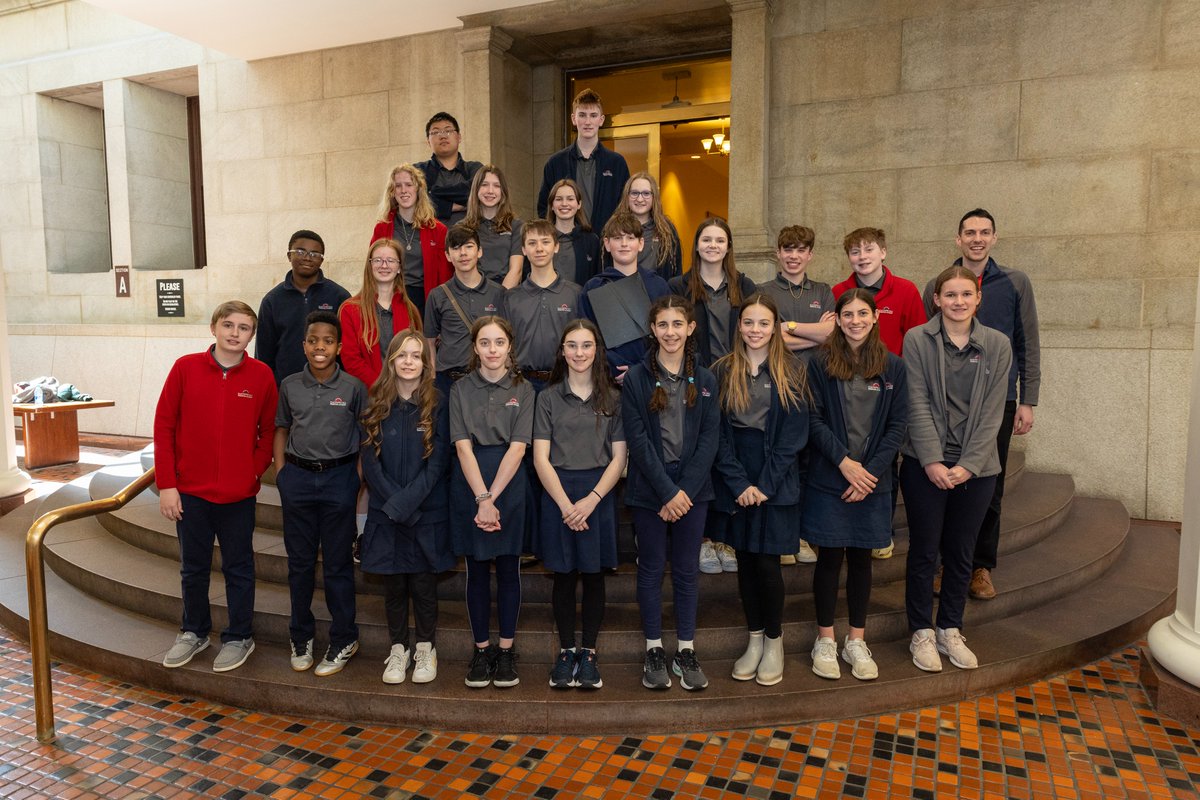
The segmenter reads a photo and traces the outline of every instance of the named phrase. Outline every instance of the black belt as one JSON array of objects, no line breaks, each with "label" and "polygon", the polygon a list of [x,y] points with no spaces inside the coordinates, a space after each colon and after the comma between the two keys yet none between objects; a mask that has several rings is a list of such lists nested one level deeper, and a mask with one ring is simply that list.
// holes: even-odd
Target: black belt
[{"label": "black belt", "polygon": [[536,381],[544,384],[549,382],[552,371],[545,370],[521,369],[521,373],[526,379],[532,381]]},{"label": "black belt", "polygon": [[316,460],[304,459],[288,453],[285,456],[286,463],[292,464],[308,471],[316,472],[320,472],[332,469],[336,467],[354,462],[358,457],[357,453],[347,455],[336,459],[322,460]]}]

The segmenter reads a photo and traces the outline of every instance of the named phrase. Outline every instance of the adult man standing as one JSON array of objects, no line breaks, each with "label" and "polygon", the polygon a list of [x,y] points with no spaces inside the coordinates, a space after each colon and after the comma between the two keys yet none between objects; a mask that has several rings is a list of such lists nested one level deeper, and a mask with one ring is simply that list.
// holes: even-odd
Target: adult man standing
[{"label": "adult man standing", "polygon": [[459,151],[462,138],[457,120],[447,112],[441,111],[432,116],[426,125],[425,132],[432,151],[431,159],[414,165],[424,172],[429,193],[435,207],[437,219],[449,228],[460,221],[465,215],[471,181],[482,163],[464,160]]},{"label": "adult man standing", "polygon": [[[1005,413],[997,438],[997,449],[1001,467],[990,505],[982,523],[974,551],[970,596],[980,600],[992,599],[997,595],[990,576],[997,564],[1000,519],[1008,451],[1012,435],[1023,435],[1032,429],[1040,385],[1040,349],[1038,319],[1033,289],[1028,276],[1023,272],[998,265],[989,255],[997,240],[995,220],[986,209],[977,208],[965,213],[960,221],[955,241],[962,255],[954,263],[971,269],[980,280],[981,302],[976,316],[980,323],[1003,332],[1010,340],[1013,356],[1008,385]],[[923,298],[927,313],[934,314],[933,294],[934,284],[932,279],[925,288]]]},{"label": "adult man standing", "polygon": [[623,156],[604,147],[599,140],[599,132],[604,123],[605,117],[600,96],[590,89],[584,89],[573,99],[571,121],[577,132],[576,142],[551,156],[544,167],[543,181],[538,195],[537,216],[545,219],[548,206],[550,189],[561,179],[569,178],[578,182],[583,194],[582,200],[584,211],[594,230],[601,231],[617,207],[630,173]]}]

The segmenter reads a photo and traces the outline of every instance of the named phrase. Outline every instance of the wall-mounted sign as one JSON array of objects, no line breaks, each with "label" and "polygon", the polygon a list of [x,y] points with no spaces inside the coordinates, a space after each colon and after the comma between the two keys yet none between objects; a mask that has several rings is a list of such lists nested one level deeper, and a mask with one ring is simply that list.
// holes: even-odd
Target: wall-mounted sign
[{"label": "wall-mounted sign", "polygon": [[127,265],[114,266],[114,270],[116,286],[116,297],[130,297],[130,267]]},{"label": "wall-mounted sign", "polygon": [[185,313],[183,279],[157,279],[157,305],[159,317],[183,317]]}]

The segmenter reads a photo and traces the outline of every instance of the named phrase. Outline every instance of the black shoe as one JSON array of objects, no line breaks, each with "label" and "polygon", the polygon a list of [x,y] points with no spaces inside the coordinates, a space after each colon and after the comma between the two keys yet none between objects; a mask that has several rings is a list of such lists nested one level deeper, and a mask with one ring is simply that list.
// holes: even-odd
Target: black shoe
[{"label": "black shoe", "polygon": [[665,650],[661,647],[656,647],[646,651],[642,682],[647,689],[662,690],[668,689],[672,684],[666,664]]},{"label": "black shoe", "polygon": [[519,679],[516,670],[517,653],[514,646],[509,648],[499,648],[496,658],[492,681],[493,685],[499,688],[507,688],[518,685]]},{"label": "black shoe", "polygon": [[359,565],[361,564],[361,548],[362,534],[358,534],[353,541],[352,546],[352,559],[354,564]]},{"label": "black shoe", "polygon": [[483,688],[489,685],[495,672],[496,648],[493,644],[486,648],[476,648],[471,660],[468,673],[465,682],[466,686],[472,688]]},{"label": "black shoe", "polygon": [[553,688],[562,689],[574,687],[579,685],[575,677],[576,663],[576,652],[572,649],[562,649],[559,654],[551,671],[549,685]]},{"label": "black shoe", "polygon": [[682,649],[677,652],[672,662],[672,670],[680,679],[680,684],[685,690],[692,691],[702,690],[708,686],[708,681],[701,668],[693,649]]}]

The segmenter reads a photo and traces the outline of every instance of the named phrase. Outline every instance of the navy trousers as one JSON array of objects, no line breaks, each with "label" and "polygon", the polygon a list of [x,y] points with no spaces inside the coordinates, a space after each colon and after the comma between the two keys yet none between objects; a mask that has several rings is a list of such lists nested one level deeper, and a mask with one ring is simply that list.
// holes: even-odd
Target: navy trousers
[{"label": "navy trousers", "polygon": [[214,540],[220,545],[221,567],[225,583],[228,623],[220,635],[223,643],[251,638],[255,591],[255,573],[252,544],[256,499],[252,497],[229,504],[215,503],[181,492],[182,518],[175,524],[180,548],[180,566],[183,606],[182,631],[194,633],[201,638],[207,637],[212,627],[209,592]]}]

